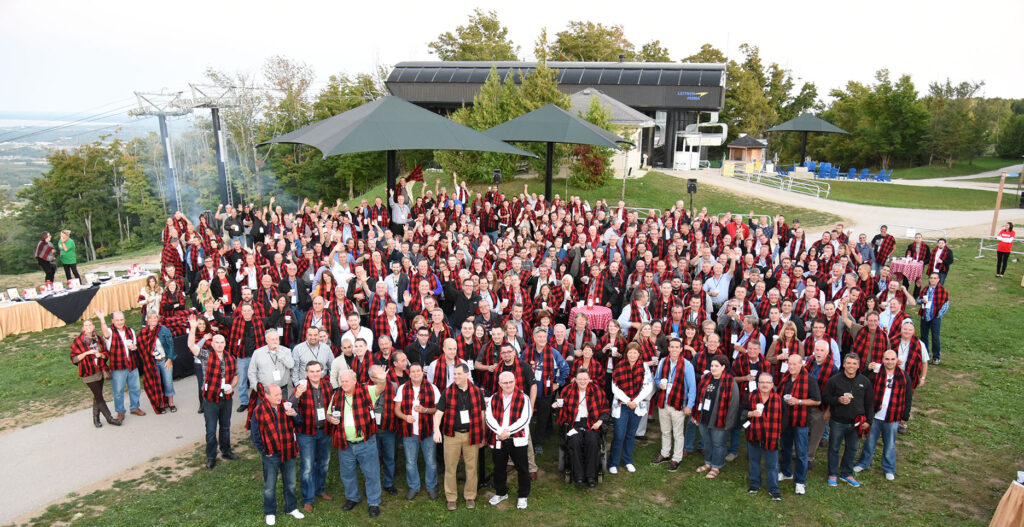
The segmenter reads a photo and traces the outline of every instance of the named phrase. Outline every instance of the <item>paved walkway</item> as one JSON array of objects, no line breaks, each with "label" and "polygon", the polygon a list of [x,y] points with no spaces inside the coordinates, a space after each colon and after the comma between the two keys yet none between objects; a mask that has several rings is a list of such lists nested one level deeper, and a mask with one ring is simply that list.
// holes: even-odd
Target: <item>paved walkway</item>
[{"label": "paved walkway", "polygon": [[976,181],[976,180],[1000,176],[1003,172],[1007,172],[1008,175],[1004,191],[1015,190],[1019,175],[1024,169],[1024,165],[1019,164],[990,171],[970,175],[942,178],[911,180],[894,179],[893,183],[898,184],[914,186],[939,187],[998,191],[998,183]]},{"label": "paved walkway", "polygon": [[[667,170],[663,172],[678,178],[697,178],[699,183],[712,185],[732,192],[788,205],[828,211],[844,218],[846,227],[851,228],[856,232],[875,233],[882,224],[916,227],[918,231],[924,230],[943,229],[948,237],[972,237],[988,235],[992,219],[992,210],[958,211],[919,209],[908,209],[863,205],[814,197],[785,191],[736,179],[722,177],[716,168],[697,171],[683,171]],[[1000,222],[1009,221],[1016,223],[1024,220],[1024,209],[1003,209],[1000,213]],[[813,235],[825,229],[816,229],[806,234]],[[735,212],[746,214],[745,210]]]},{"label": "paved walkway", "polygon": [[[121,428],[105,424],[100,430],[93,427],[90,409],[78,411],[31,426],[0,434],[0,450],[4,456],[7,477],[0,478],[0,524],[5,524],[26,513],[42,507],[71,493],[95,483],[115,476],[131,468],[172,451],[204,441],[205,429],[203,417],[197,413],[198,397],[195,378],[190,376],[175,382],[177,412],[157,415],[153,412],[143,392],[141,407],[148,415],[140,417],[128,414]],[[232,420],[236,428],[244,423],[243,414],[233,413]]]}]

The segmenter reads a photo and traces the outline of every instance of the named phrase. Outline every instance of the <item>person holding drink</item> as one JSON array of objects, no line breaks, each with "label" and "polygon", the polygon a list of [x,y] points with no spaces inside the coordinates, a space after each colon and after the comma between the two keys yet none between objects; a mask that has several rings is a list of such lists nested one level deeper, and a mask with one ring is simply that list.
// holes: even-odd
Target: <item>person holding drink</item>
[{"label": "person holding drink", "polygon": [[103,427],[100,418],[101,413],[110,425],[121,426],[122,421],[112,417],[103,395],[103,379],[108,375],[107,366],[107,352],[102,339],[96,334],[94,324],[90,319],[86,319],[83,323],[81,334],[76,337],[71,346],[70,358],[73,364],[77,365],[80,377],[93,394],[93,408],[92,417],[95,428]]}]

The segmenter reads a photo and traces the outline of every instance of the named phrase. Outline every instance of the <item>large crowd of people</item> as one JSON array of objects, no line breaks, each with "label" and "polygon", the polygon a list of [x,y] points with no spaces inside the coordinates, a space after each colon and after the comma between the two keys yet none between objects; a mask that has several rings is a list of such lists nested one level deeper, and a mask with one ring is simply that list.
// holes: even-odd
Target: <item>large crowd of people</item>
[{"label": "large crowd of people", "polygon": [[[926,382],[928,366],[940,364],[940,323],[951,304],[944,282],[954,260],[943,239],[933,248],[918,238],[902,251],[884,225],[877,234],[853,233],[838,225],[812,240],[795,219],[687,210],[682,206],[642,212],[608,202],[522,194],[472,193],[464,182],[451,191],[400,181],[395,191],[354,208],[303,201],[295,212],[276,206],[226,206],[193,221],[176,212],[164,228],[160,276],[148,281],[138,297],[144,327],[127,328],[123,312],[86,322],[71,348],[71,358],[94,395],[94,426],[144,415],[139,396],[145,391],[155,413],[176,412],[171,374],[176,353],[192,354],[206,431],[206,468],[214,469],[219,458],[236,459],[229,437],[234,399],[262,459],[266,523],[275,523],[278,474],[283,482],[284,511],[297,518],[312,512],[317,500],[332,500],[325,481],[331,455],[337,454],[347,512],[365,500],[371,518],[381,514],[382,495],[398,495],[396,471],[404,466],[407,500],[444,497],[449,511],[460,502],[456,473],[464,463],[463,505],[475,508],[478,485],[486,478],[494,487],[493,506],[509,498],[508,467],[516,470],[517,508],[527,508],[539,458],[553,442],[569,482],[594,488],[603,474],[638,471],[633,448],[657,416],[662,449],[650,463],[673,472],[699,451],[703,460],[690,468],[714,481],[746,444],[750,494],[765,487],[772,500],[782,499],[781,483],[792,480],[794,494],[805,494],[817,448],[827,448],[827,486],[860,486],[855,474],[871,468],[877,440],[882,438],[882,471],[888,480],[896,478],[896,438],[909,424],[914,393]],[[890,271],[890,258],[906,256],[921,262],[923,279],[909,282]],[[109,411],[101,393],[104,377],[113,382],[115,413]],[[174,350],[174,338],[185,335],[188,349]],[[907,314],[917,308],[919,323]]]}]

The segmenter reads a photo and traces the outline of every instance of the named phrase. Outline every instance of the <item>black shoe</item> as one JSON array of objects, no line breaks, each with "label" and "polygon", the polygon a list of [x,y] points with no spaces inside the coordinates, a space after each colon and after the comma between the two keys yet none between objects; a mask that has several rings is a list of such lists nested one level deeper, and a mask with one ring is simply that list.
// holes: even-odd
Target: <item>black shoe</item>
[{"label": "black shoe", "polygon": [[205,466],[208,470],[212,470],[215,466],[217,462],[216,458],[208,458]]},{"label": "black shoe", "polygon": [[201,406],[200,406],[197,411],[197,414],[203,414],[203,410]]},{"label": "black shoe", "polygon": [[438,492],[439,492],[437,487],[436,487],[432,489],[428,489],[427,493],[430,500],[436,500],[438,497]]},{"label": "black shoe", "polygon": [[670,472],[675,472],[678,470],[680,463],[675,461],[669,462],[668,469],[666,469]]},{"label": "black shoe", "polygon": [[781,501],[782,497],[780,493],[776,491],[777,492],[770,492],[771,499],[774,501]]},{"label": "black shoe", "polygon": [[409,489],[406,494],[406,499],[410,501],[414,500],[418,493],[419,492],[412,489]]},{"label": "black shoe", "polygon": [[351,511],[359,503],[354,501],[348,500],[347,499],[345,503],[342,507],[344,511]]},{"label": "black shoe", "polygon": [[758,493],[759,489],[758,487],[750,486],[749,485],[747,492],[750,494],[754,494]]},{"label": "black shoe", "polygon": [[239,456],[238,455],[233,453],[234,452],[227,452],[222,454],[222,458],[223,458],[227,460],[238,460]]},{"label": "black shoe", "polygon": [[369,517],[374,518],[379,516],[380,514],[380,510],[379,506],[370,506],[369,509]]},{"label": "black shoe", "polygon": [[390,495],[397,495],[398,491],[396,487],[392,486],[388,487],[384,487],[383,490]]},{"label": "black shoe", "polygon": [[248,404],[242,404],[237,408],[236,412],[239,413],[245,412],[248,408]]},{"label": "black shoe", "polygon": [[574,482],[576,486],[583,486],[584,484],[584,480],[583,478],[578,478]]},{"label": "black shoe", "polygon": [[597,486],[597,480],[593,478],[587,480],[587,486],[591,488],[593,488]]}]

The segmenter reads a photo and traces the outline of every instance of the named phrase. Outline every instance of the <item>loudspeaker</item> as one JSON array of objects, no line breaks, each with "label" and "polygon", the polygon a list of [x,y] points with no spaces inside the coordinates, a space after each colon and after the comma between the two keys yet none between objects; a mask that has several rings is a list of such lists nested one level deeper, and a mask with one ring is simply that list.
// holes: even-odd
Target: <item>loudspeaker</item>
[{"label": "loudspeaker", "polygon": [[501,169],[494,169],[493,172],[492,178],[492,182],[495,186],[502,183],[502,173]]},{"label": "loudspeaker", "polygon": [[689,178],[687,184],[687,191],[689,194],[693,194],[697,192],[697,179],[693,178]]}]

